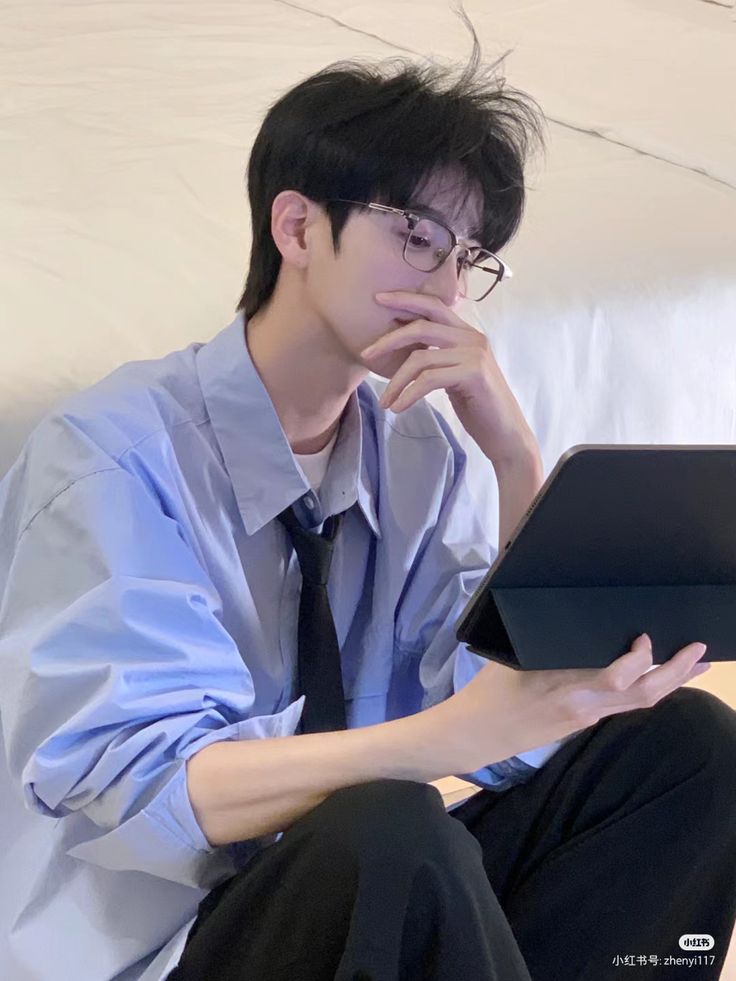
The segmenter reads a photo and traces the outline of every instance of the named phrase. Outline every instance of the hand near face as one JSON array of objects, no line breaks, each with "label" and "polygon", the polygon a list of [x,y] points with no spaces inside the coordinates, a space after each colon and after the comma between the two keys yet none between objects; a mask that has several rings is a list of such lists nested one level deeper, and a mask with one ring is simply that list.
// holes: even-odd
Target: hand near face
[{"label": "hand near face", "polygon": [[[499,461],[511,456],[523,445],[535,445],[535,439],[519,405],[497,363],[486,335],[464,321],[437,297],[403,290],[376,294],[375,301],[397,311],[397,316],[403,319],[415,314],[416,319],[387,333],[360,354],[368,368],[391,378],[379,403],[397,414],[433,390],[445,389],[455,412],[464,428],[491,461]],[[392,361],[393,355],[401,353],[402,361]]]}]

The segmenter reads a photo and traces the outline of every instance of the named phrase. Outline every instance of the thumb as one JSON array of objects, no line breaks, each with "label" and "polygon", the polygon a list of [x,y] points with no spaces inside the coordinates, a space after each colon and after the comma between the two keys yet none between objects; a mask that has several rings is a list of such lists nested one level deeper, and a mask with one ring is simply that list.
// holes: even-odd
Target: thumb
[{"label": "thumb", "polygon": [[[641,652],[645,654],[653,660],[652,651],[652,641],[648,634],[644,633],[636,638],[632,645],[631,652]],[[643,673],[647,673],[657,666],[653,663]]]}]

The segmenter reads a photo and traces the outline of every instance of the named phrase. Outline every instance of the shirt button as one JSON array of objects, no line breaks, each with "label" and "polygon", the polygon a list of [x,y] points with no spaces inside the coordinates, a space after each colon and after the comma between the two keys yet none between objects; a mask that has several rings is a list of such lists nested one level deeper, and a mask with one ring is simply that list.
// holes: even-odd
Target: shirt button
[{"label": "shirt button", "polygon": [[306,507],[313,511],[315,505],[314,502],[311,497],[306,497],[305,500]]}]

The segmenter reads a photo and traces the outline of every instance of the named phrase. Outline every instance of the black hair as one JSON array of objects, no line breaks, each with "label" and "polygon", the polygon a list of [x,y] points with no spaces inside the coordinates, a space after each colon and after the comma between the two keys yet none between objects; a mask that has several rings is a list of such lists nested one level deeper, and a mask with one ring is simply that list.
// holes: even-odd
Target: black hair
[{"label": "black hair", "polygon": [[269,300],[274,290],[282,260],[271,233],[271,210],[274,199],[281,190],[295,190],[323,206],[330,220],[334,253],[339,251],[340,234],[354,206],[327,201],[338,197],[405,207],[414,200],[427,179],[444,168],[461,165],[465,187],[464,203],[475,188],[481,190],[483,226],[470,232],[484,248],[497,253],[519,228],[525,204],[524,166],[531,145],[544,147],[543,114],[535,100],[520,90],[509,88],[495,70],[505,55],[492,65],[481,64],[478,38],[461,5],[461,16],[474,37],[472,57],[459,78],[453,79],[453,69],[432,61],[422,66],[400,56],[373,64],[355,60],[334,62],[290,89],[269,108],[254,142],[247,167],[247,183],[253,236],[248,275],[238,307],[248,320]]}]

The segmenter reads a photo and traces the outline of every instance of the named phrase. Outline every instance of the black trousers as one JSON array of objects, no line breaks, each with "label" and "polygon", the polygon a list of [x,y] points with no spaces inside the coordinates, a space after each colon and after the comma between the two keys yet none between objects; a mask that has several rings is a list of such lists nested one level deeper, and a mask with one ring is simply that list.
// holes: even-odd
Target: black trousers
[{"label": "black trousers", "polygon": [[[437,788],[410,780],[384,779],[338,789],[203,900],[180,961],[166,981],[531,981],[608,981],[612,979],[714,981],[719,978],[736,918],[736,712],[719,698],[698,688],[679,688],[652,707],[609,716],[575,736],[526,782],[500,792],[483,790],[449,814]],[[711,934],[713,949],[681,950],[678,940],[684,934]]]}]

